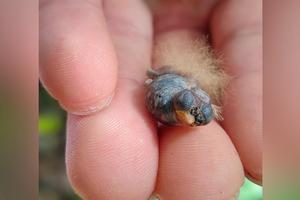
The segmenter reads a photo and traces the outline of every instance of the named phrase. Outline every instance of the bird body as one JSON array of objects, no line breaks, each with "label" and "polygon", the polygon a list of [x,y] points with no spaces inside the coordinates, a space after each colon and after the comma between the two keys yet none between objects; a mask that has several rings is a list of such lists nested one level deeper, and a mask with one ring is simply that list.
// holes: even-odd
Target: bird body
[{"label": "bird body", "polygon": [[222,101],[225,90],[230,78],[220,66],[220,60],[211,49],[205,37],[201,37],[193,32],[179,31],[176,35],[168,34],[164,34],[157,38],[154,46],[153,65],[160,66],[154,70],[150,69],[147,74],[149,79],[146,82],[148,89],[146,99],[146,105],[150,113],[159,121],[164,124],[171,125],[182,125],[195,126],[206,125],[214,118],[222,121],[221,110]]},{"label": "bird body", "polygon": [[161,72],[152,70],[147,73],[150,79],[147,84],[148,90],[146,97],[146,106],[150,113],[152,113],[157,120],[164,124],[171,125],[184,125],[195,126],[204,125],[210,122],[213,117],[213,112],[209,96],[202,90],[198,87],[196,82],[181,75],[177,74],[173,72],[169,72],[165,69],[160,71]]}]

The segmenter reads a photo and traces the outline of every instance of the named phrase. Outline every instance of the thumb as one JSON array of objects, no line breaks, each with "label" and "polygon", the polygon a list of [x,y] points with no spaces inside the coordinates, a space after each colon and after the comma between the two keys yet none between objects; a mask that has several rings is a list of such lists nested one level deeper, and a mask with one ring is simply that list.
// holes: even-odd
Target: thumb
[{"label": "thumb", "polygon": [[100,1],[89,1],[79,0],[75,2],[66,0],[60,1],[45,1],[41,1],[40,10],[40,71],[41,81],[54,98],[57,99],[63,108],[72,113],[79,114],[88,114],[99,110],[109,103],[113,95],[117,79],[117,61],[111,40],[107,31]]}]

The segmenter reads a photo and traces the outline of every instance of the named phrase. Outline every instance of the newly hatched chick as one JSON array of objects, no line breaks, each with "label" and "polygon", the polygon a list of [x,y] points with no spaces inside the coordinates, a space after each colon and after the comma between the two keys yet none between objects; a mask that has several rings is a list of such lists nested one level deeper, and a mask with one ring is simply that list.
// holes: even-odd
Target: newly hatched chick
[{"label": "newly hatched chick", "polygon": [[219,62],[210,50],[204,38],[183,43],[180,41],[185,37],[169,41],[168,38],[163,39],[164,43],[157,44],[155,50],[154,59],[159,60],[160,67],[155,70],[148,70],[148,75],[149,79],[146,82],[148,89],[146,100],[146,106],[150,113],[159,121],[164,124],[171,125],[182,125],[195,126],[206,125],[214,118],[222,120],[221,113],[221,108],[216,104],[220,104],[224,91],[229,79],[227,75],[219,67]]},{"label": "newly hatched chick", "polygon": [[207,93],[200,89],[195,82],[177,74],[173,73],[170,71],[164,71],[148,71],[148,76],[152,79],[150,79],[145,83],[148,84],[148,90],[146,104],[148,109],[155,117],[157,119],[164,124],[177,125],[182,124],[180,125],[198,126],[207,124],[212,120],[213,116],[213,111],[210,98]]}]

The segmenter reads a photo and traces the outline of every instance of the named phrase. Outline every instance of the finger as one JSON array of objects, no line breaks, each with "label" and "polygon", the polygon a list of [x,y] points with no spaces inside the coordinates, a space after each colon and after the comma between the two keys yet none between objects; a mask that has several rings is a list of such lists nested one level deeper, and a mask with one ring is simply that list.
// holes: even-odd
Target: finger
[{"label": "finger", "polygon": [[106,0],[104,6],[108,27],[112,37],[114,45],[117,50],[117,55],[120,67],[118,72],[119,77],[136,81],[140,84],[144,83],[146,76],[146,70],[150,67],[152,46],[152,20],[148,8],[143,1],[135,0],[132,2],[124,2],[120,0]]},{"label": "finger", "polygon": [[146,110],[144,102],[144,89],[143,84],[146,68],[150,66],[150,60],[152,39],[151,18],[149,13],[142,1],[132,1],[110,0],[104,2],[105,14],[110,32],[112,34],[113,42],[116,48],[118,59],[120,64],[119,79],[114,99],[109,107],[100,112],[90,116],[78,116],[70,115],[68,122],[67,145],[67,168],[68,176],[73,186],[76,190],[84,199],[123,200],[138,200],[147,199],[154,190],[155,185],[158,161],[158,145],[156,133],[156,125]]},{"label": "finger", "polygon": [[221,3],[216,9],[211,24],[212,36],[215,48],[224,54],[224,62],[226,70],[232,75],[233,79],[229,85],[228,92],[224,107],[224,121],[222,124],[226,131],[230,136],[234,143],[240,155],[247,174],[253,179],[259,182],[261,181],[262,165],[262,31],[261,12],[262,8],[261,1],[248,1],[228,0]]},{"label": "finger", "polygon": [[132,81],[126,80],[121,80],[114,98],[109,108],[90,116],[83,116],[69,115],[67,135],[67,148],[66,153],[67,173],[73,187],[82,198],[88,200],[100,199],[107,200],[138,200],[147,199],[151,194],[154,189],[155,185],[158,161],[158,144],[156,136],[156,129],[154,123],[148,115],[144,108],[143,95],[140,86],[136,86]]},{"label": "finger", "polygon": [[70,0],[55,1],[43,0],[40,6],[40,71],[41,79],[45,86],[55,99],[57,99],[63,108],[72,113],[81,114],[87,114],[99,110],[108,105],[112,97],[116,85],[117,69],[117,64],[115,52],[105,23],[101,0],[84,0],[68,1]]},{"label": "finger", "polygon": [[204,127],[191,129],[185,128],[168,128],[161,130],[160,145],[160,158],[159,171],[156,191],[162,199],[220,199],[233,199],[238,192],[243,182],[243,170],[238,156],[230,140],[222,128],[214,122]]},{"label": "finger", "polygon": [[155,22],[154,24],[156,32],[162,32],[174,30],[179,29],[196,29],[200,31],[206,31],[208,23],[208,19],[210,15],[211,9],[214,7],[218,0],[196,0],[178,1],[170,0],[158,1],[154,1],[148,0],[149,4],[152,9],[154,13],[154,18]]},{"label": "finger", "polygon": [[[206,126],[198,128],[193,128],[167,127],[160,130],[160,151],[159,168],[157,181],[156,192],[161,200],[189,199],[233,199],[238,191],[243,182],[244,175],[242,165],[234,147],[226,133],[216,122],[213,122]],[[164,41],[158,41],[162,38],[166,38],[170,41],[173,39],[180,37],[182,42],[189,41],[192,39],[183,37],[182,31],[173,31],[161,33],[156,38],[158,43]]]}]

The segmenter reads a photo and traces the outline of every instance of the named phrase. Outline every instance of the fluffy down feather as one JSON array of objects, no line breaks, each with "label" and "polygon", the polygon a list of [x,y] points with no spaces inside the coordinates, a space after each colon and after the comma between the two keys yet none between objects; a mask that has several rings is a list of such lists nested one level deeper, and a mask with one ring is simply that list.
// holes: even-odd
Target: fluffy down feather
[{"label": "fluffy down feather", "polygon": [[188,32],[183,32],[180,34],[177,33],[177,37],[172,37],[167,34],[160,37],[157,41],[155,45],[154,52],[154,56],[153,56],[155,68],[158,68],[162,66],[170,66],[171,70],[185,76],[190,77],[196,80],[201,88],[209,94],[212,100],[213,104],[220,105],[223,96],[227,85],[229,81],[229,77],[220,66],[221,62],[220,56],[218,57],[216,56],[209,46],[205,37],[193,37]]}]

